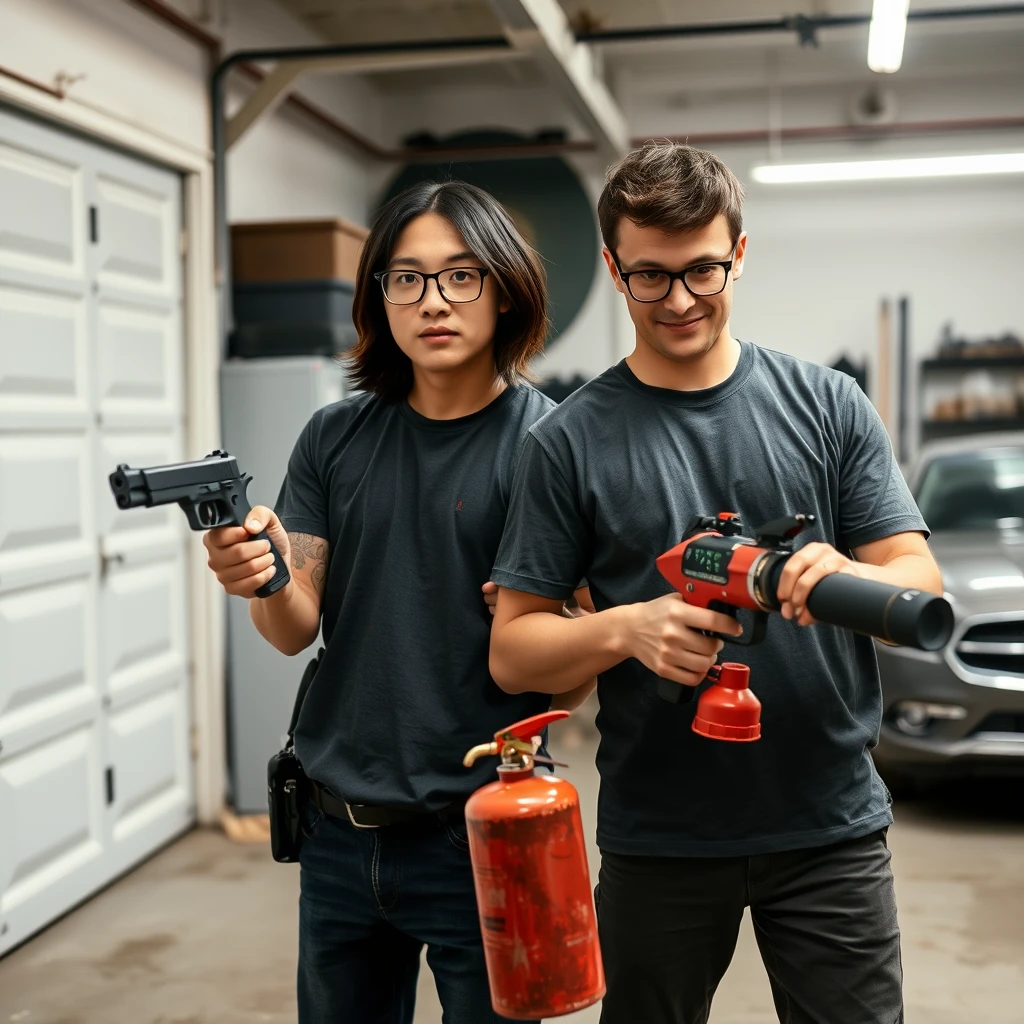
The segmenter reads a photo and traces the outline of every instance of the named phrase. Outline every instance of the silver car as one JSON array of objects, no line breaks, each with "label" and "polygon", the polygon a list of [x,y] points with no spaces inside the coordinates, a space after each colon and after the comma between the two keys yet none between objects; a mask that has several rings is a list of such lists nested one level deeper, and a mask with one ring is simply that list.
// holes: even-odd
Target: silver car
[{"label": "silver car", "polygon": [[933,653],[876,644],[883,691],[883,720],[874,760],[892,790],[907,790],[929,775],[1024,774],[1024,433],[965,437],[925,445],[907,480],[932,531],[930,546],[941,568],[946,595],[955,612],[955,629],[946,649]]}]

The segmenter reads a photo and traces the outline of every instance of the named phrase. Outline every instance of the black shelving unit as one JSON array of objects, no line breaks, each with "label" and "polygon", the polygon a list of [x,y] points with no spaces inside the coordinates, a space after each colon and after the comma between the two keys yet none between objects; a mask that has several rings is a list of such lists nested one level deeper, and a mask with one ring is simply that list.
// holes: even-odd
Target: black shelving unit
[{"label": "black shelving unit", "polygon": [[966,371],[980,369],[1017,369],[1024,370],[1024,355],[986,358],[982,357],[944,357],[921,360],[921,371]]},{"label": "black shelving unit", "polygon": [[[1010,373],[1024,374],[1024,354],[991,357],[975,356],[943,356],[922,360],[919,365],[919,403],[923,412],[924,390],[927,378],[934,375],[948,379],[948,375],[956,375],[982,370],[1003,374]],[[975,418],[950,420],[921,418],[919,422],[919,442],[923,442],[973,434],[1024,431],[1024,416],[1010,417]]]}]

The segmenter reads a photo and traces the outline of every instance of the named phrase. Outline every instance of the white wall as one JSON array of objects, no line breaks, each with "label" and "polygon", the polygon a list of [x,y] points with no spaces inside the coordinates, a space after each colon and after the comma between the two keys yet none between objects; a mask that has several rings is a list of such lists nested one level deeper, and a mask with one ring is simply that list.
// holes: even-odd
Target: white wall
[{"label": "white wall", "polygon": [[0,9],[0,65],[53,86],[61,72],[76,79],[69,87],[69,101],[93,106],[131,124],[142,126],[199,151],[207,149],[209,134],[205,103],[205,53],[193,43],[124,3],[107,0],[5,0]]},{"label": "white wall", "polygon": [[[1024,330],[1018,281],[1023,270],[1018,241],[1024,219],[1021,179],[774,188],[749,184],[749,167],[767,156],[765,145],[719,149],[749,188],[746,218],[751,237],[747,273],[737,292],[734,328],[740,336],[828,363],[842,354],[875,367],[877,304],[882,297],[910,296],[913,354],[928,354],[946,318],[968,335]],[[122,0],[4,0],[0,12],[0,64],[51,84],[59,72],[86,76],[72,85],[68,103],[88,103],[206,152],[210,133],[205,56],[197,46]],[[307,118],[284,108],[258,124],[229,156],[229,213],[232,220],[338,215],[365,222],[395,167],[359,158]],[[559,125],[578,138],[583,132],[567,106],[524,67],[506,87],[492,68],[477,89],[455,84],[380,93],[364,79],[329,76],[304,79],[303,93],[358,130],[392,145],[412,131],[450,132],[495,126],[526,132]],[[769,102],[763,86],[769,55],[707,45],[680,54],[668,43],[630,74],[614,73],[612,80],[634,135],[766,127]],[[937,38],[929,61],[917,61],[909,46],[907,69],[883,83],[897,94],[901,119],[1024,115],[1024,78],[1013,60],[1014,36],[994,34],[970,66],[945,71],[956,36]],[[777,57],[786,125],[843,124],[850,96],[866,82],[858,40],[851,37],[834,51],[781,51]],[[544,375],[594,375],[632,349],[632,330],[600,260],[583,310],[537,367]],[[270,0],[222,0],[210,32],[223,36],[225,52],[242,47],[318,43],[310,30]],[[985,137],[969,135],[785,147],[785,159],[821,159],[1024,147],[1024,132]],[[980,296],[957,288],[956,260],[985,260],[986,287]],[[596,159],[578,155],[570,160],[595,205],[605,170]],[[234,104],[252,87],[237,74],[231,81]],[[172,0],[186,16],[198,16],[198,0]],[[834,58],[847,61],[832,83],[823,82]]]},{"label": "white wall", "polygon": [[[842,355],[868,363],[872,382],[876,382],[878,301],[906,294],[911,300],[911,351],[914,358],[931,354],[941,326],[948,318],[968,336],[1014,330],[1024,335],[1024,316],[1017,281],[1024,273],[1019,241],[1024,227],[1024,189],[1019,178],[833,186],[770,187],[750,183],[750,167],[768,158],[768,146],[762,144],[716,148],[747,186],[746,224],[751,237],[746,275],[737,290],[733,329],[741,337],[806,358],[831,363]],[[763,88],[764,57],[706,51],[686,55],[689,68],[700,60],[704,92],[679,88],[680,55],[670,53],[646,72],[612,76],[633,135],[653,135],[767,128],[769,99]],[[395,141],[408,131],[430,129],[441,135],[465,128],[503,126],[525,132],[560,124],[576,137],[580,128],[565,105],[546,88],[491,87],[468,92],[448,86],[384,99],[386,129]],[[922,121],[964,117],[1024,116],[1024,68],[1010,73],[1007,41],[993,37],[990,64],[981,58],[969,73],[933,67],[883,81],[896,92],[900,119]],[[598,260],[590,293],[579,315],[536,368],[542,375],[593,375],[632,350],[634,334],[625,309]],[[873,77],[859,69],[831,84],[820,81],[831,69],[829,52],[788,54],[783,61],[798,67],[806,57],[817,79],[805,81],[789,69],[780,114],[785,125],[841,125],[847,122],[850,99]],[[987,135],[969,134],[853,142],[785,145],[780,158],[795,161],[1024,149],[1024,132]],[[985,258],[991,283],[980,297],[958,288],[957,260]],[[603,166],[593,158],[573,157],[572,162],[595,206],[603,181]],[[856,49],[860,42],[847,39],[844,49]]]},{"label": "white wall", "polygon": [[[736,335],[810,359],[831,361],[843,354],[872,358],[876,349],[878,304],[882,298],[906,295],[911,299],[911,340],[916,357],[932,354],[942,323],[952,319],[957,329],[972,337],[1014,330],[1024,335],[1024,294],[1020,282],[1024,266],[1020,241],[1024,233],[1024,191],[1019,177],[795,186],[748,185],[745,224],[749,237],[746,270],[737,286],[733,325]],[[746,178],[750,159],[723,153],[737,172]]]},{"label": "white wall", "polygon": [[[533,368],[540,377],[555,377],[570,379],[578,375],[589,378],[632,351],[635,333],[624,306],[612,284],[599,248],[595,261],[594,276],[588,296],[578,314]],[[578,160],[571,161],[595,210],[603,183],[603,175],[590,159]]]},{"label": "white wall", "polygon": [[[878,381],[877,357],[879,302],[905,295],[909,298],[911,363],[933,354],[942,323],[952,319],[958,332],[971,338],[1013,331],[1024,337],[1024,291],[1018,283],[1024,273],[1024,179],[1017,177],[829,185],[769,186],[751,182],[750,168],[766,161],[802,162],[1024,150],[1024,130],[995,133],[938,133],[855,141],[711,146],[746,184],[745,226],[750,235],[745,275],[737,287],[732,325],[735,335],[812,360],[831,363],[842,355],[869,364],[871,390]],[[903,69],[895,76],[874,76],[864,67],[863,33],[825,38],[820,50],[733,48],[718,39],[710,45],[664,46],[643,65],[617,77],[618,94],[634,134],[650,136],[767,129],[772,116],[780,127],[848,125],[852,99],[871,85],[888,90],[895,99],[895,119],[904,122],[1024,116],[1024,64],[1020,62],[1021,26],[1019,19],[998,32],[967,38],[957,25],[937,25],[924,34],[917,26],[909,36]],[[964,265],[985,269],[977,289],[962,287]],[[769,80],[778,83],[774,101],[765,85]],[[673,74],[672,62],[688,69],[687,75]]]},{"label": "white wall", "polygon": [[[915,370],[918,360],[935,355],[942,324],[952,320],[955,333],[973,339],[1012,332],[1024,339],[1024,264],[1020,240],[1024,234],[1024,197],[1019,179],[876,183],[853,186],[752,186],[747,204],[748,256],[744,274],[737,286],[732,326],[735,336],[806,359],[832,364],[842,355],[869,365],[869,393],[878,404],[880,368],[878,354],[880,301],[891,299],[893,353],[897,342],[895,301],[903,295],[909,299],[909,349],[908,416],[913,444],[919,397]],[[895,407],[882,411],[894,423]]]},{"label": "white wall", "polygon": [[[0,65],[53,86],[59,73],[82,77],[71,85],[67,102],[90,105],[202,152],[209,150],[210,130],[207,59],[204,49],[123,0],[2,0],[0,7]],[[228,165],[229,217],[234,220],[303,216],[341,215],[365,223],[374,179],[371,167],[302,115],[282,110],[260,122],[231,152]],[[243,48],[317,44],[322,42],[303,24],[269,0],[227,0],[218,5],[218,21],[206,29],[222,38],[224,53]],[[300,91],[341,120],[370,135],[380,132],[381,107],[375,90],[361,78],[320,77],[303,80]],[[247,80],[234,74],[231,93],[236,101],[252,89]],[[174,4],[187,17],[197,17],[196,0],[176,0]]]}]

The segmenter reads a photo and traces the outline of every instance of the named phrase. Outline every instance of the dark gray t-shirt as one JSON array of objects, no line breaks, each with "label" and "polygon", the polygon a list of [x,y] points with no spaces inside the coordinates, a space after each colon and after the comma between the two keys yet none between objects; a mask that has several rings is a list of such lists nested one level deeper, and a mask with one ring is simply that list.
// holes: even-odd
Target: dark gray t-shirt
[{"label": "dark gray t-shirt", "polygon": [[351,803],[439,809],[493,779],[495,761],[485,758],[468,770],[461,761],[468,748],[490,739],[503,726],[548,709],[551,696],[531,693],[510,696],[499,689],[487,671],[490,618],[480,587],[488,580],[503,530],[517,456],[529,427],[554,404],[530,386],[508,387],[494,402],[473,415],[446,421],[426,419],[407,405],[359,394],[315,413],[294,447],[276,509],[287,530],[326,538],[331,544],[322,610],[325,657],[305,700],[295,735],[296,751],[308,775]]},{"label": "dark gray t-shirt", "polygon": [[[815,513],[818,523],[798,541],[826,541],[842,551],[907,530],[928,532],[900,473],[882,423],[852,377],[744,342],[737,368],[725,382],[704,391],[682,392],[645,386],[623,361],[577,391],[531,429],[516,474],[506,528],[492,577],[501,586],[550,598],[566,598],[581,577],[587,577],[597,610],[655,598],[672,591],[655,566],[656,557],[679,541],[691,517],[736,510],[748,529],[795,512]],[[633,658],[600,676],[598,845],[614,853],[677,856],[743,855],[822,845],[866,834],[891,822],[888,796],[867,752],[876,740],[882,704],[872,640],[824,625],[801,628],[773,614],[764,644],[750,648],[728,643],[719,658],[749,664],[752,688],[762,703],[762,740],[746,744],[709,740],[690,731],[696,700],[673,706],[656,696],[657,676]]]}]

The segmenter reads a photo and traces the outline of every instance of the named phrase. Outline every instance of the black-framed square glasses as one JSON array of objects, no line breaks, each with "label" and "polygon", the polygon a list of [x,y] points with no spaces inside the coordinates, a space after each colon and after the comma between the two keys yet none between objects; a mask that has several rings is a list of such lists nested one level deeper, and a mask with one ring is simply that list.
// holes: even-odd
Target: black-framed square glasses
[{"label": "black-framed square glasses", "polygon": [[441,296],[447,301],[455,303],[476,301],[482,293],[484,279],[490,271],[486,268],[468,267],[454,267],[430,274],[405,269],[375,272],[373,276],[381,285],[386,301],[398,305],[414,304],[422,300],[429,280],[435,280]]},{"label": "black-framed square glasses", "polygon": [[727,284],[734,260],[704,262],[677,272],[649,269],[623,273],[617,254],[613,250],[612,255],[619,275],[633,299],[639,302],[658,302],[668,297],[676,280],[680,280],[687,291],[694,297],[708,297],[721,293]]}]

